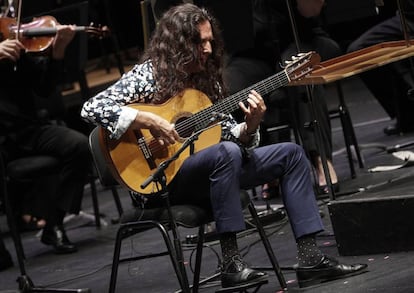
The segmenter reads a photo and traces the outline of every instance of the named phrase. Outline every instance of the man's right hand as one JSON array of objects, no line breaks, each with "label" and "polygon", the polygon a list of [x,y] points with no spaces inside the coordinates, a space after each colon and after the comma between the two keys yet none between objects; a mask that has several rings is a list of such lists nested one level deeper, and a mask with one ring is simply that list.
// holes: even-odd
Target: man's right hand
[{"label": "man's right hand", "polygon": [[7,59],[15,62],[16,61],[20,58],[21,51],[26,49],[25,48],[21,42],[17,40],[13,39],[6,39],[0,43],[0,60]]},{"label": "man's right hand", "polygon": [[180,138],[177,132],[174,127],[174,124],[172,124],[160,116],[157,115],[150,112],[140,111],[137,116],[135,120],[134,127],[140,128],[149,129],[154,138],[162,145],[169,145],[173,144]]}]

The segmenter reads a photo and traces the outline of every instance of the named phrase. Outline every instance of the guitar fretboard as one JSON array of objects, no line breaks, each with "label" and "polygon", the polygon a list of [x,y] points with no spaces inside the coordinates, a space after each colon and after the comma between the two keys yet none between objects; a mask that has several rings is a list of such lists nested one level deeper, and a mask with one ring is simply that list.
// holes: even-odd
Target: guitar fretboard
[{"label": "guitar fretboard", "polygon": [[[282,71],[269,77],[246,88],[235,93],[204,109],[192,116],[182,123],[195,126],[195,130],[199,130],[205,128],[215,113],[229,114],[238,109],[239,105],[239,102],[246,102],[248,98],[248,94],[253,90],[256,90],[262,96],[267,94],[275,90],[288,84],[289,82],[289,77],[285,71]],[[177,125],[176,128],[179,129],[180,125]]]}]

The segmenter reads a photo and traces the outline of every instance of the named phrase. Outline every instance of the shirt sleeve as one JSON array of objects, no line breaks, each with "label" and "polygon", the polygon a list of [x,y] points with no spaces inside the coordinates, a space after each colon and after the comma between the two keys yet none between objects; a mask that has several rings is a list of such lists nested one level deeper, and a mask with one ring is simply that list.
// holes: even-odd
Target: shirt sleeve
[{"label": "shirt sleeve", "polygon": [[[259,127],[253,135],[252,133],[252,138],[248,145],[247,146],[246,145],[247,149],[252,149],[258,147],[260,142],[260,129]],[[238,139],[239,139],[244,128],[245,122],[235,125],[231,130],[231,133]]]},{"label": "shirt sleeve", "polygon": [[138,110],[127,106],[132,103],[141,103],[149,101],[152,97],[155,90],[155,82],[152,73],[152,67],[150,61],[134,66],[130,71],[126,73],[115,83],[103,91],[99,93],[85,102],[81,110],[81,117],[86,120],[102,127],[108,130],[111,138],[118,139],[129,127],[139,113]]}]

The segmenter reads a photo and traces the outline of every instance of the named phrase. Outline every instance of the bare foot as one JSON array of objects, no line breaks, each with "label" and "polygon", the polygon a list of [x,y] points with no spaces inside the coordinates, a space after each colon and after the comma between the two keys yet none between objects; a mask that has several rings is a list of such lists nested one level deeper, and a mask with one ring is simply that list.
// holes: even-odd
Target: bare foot
[{"label": "bare foot", "polygon": [[277,196],[280,193],[278,192],[279,186],[279,180],[277,179],[273,181],[272,182],[263,184],[262,187],[262,194],[261,192],[262,198],[263,200],[267,200]]},{"label": "bare foot", "polygon": [[[323,167],[322,161],[319,155],[316,159],[316,166],[315,166],[318,178],[318,182],[319,186],[325,186],[328,184],[327,183]],[[334,184],[338,183],[338,180],[336,172],[331,161],[329,160],[327,160],[327,166],[329,171],[330,177],[332,184]]]},{"label": "bare foot", "polygon": [[26,214],[22,215],[22,221],[24,224],[26,229],[31,230],[37,230],[41,229],[46,225],[46,221],[44,219],[38,218],[35,217],[29,214]]}]

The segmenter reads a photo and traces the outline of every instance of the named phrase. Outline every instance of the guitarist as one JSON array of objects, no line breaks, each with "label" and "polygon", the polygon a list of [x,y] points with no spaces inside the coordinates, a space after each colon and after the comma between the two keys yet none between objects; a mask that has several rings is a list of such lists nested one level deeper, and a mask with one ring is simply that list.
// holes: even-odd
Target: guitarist
[{"label": "guitarist", "polygon": [[[309,163],[302,148],[294,143],[283,143],[257,147],[259,140],[259,126],[266,109],[263,98],[253,89],[248,95],[247,102],[238,104],[245,115],[245,122],[238,124],[230,118],[222,123],[222,141],[197,152],[185,159],[177,173],[168,185],[172,204],[187,203],[211,208],[219,235],[223,258],[221,280],[223,287],[231,287],[254,282],[268,278],[265,273],[250,268],[243,260],[239,252],[236,239],[236,233],[246,228],[239,196],[241,189],[248,189],[280,177],[284,202],[297,243],[299,265],[297,272],[300,286],[306,286],[341,277],[357,274],[365,270],[366,264],[345,265],[323,254],[316,245],[315,235],[324,229],[319,213],[312,186],[309,169]],[[149,111],[137,110],[127,106],[132,103],[143,103],[158,104],[166,102],[171,97],[175,97],[188,88],[194,88],[206,94],[214,103],[225,97],[225,86],[221,75],[222,69],[223,43],[215,18],[206,10],[192,4],[182,4],[171,8],[161,17],[154,32],[148,49],[142,57],[141,63],[122,76],[120,80],[84,103],[81,113],[82,117],[106,129],[110,138],[116,140],[129,130],[148,129],[154,138],[165,148],[178,142],[179,136],[173,124],[162,117]],[[156,198],[148,197],[150,203],[155,204]]]}]

